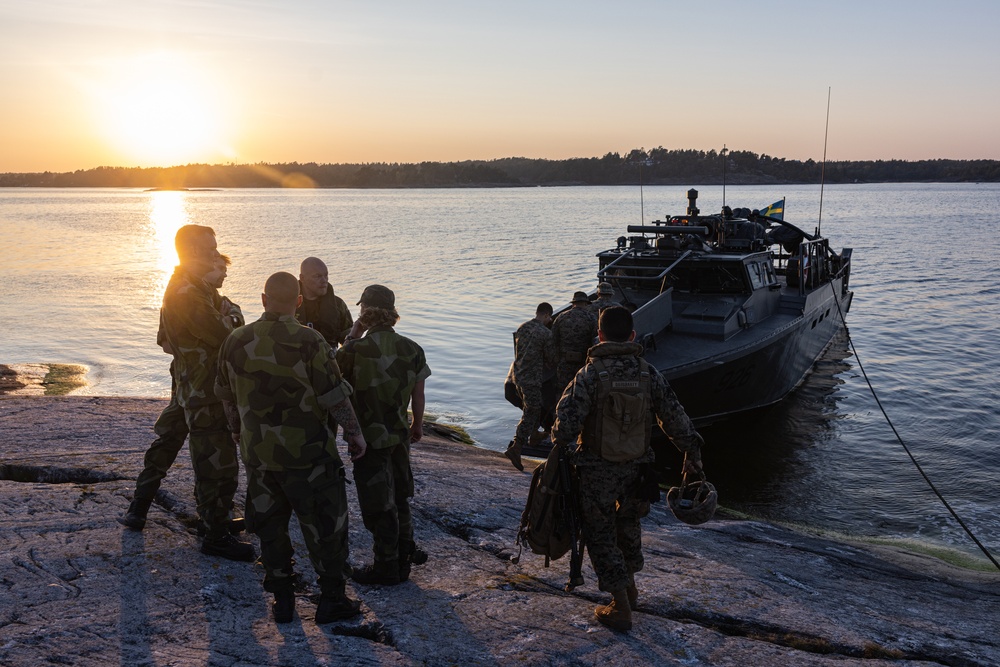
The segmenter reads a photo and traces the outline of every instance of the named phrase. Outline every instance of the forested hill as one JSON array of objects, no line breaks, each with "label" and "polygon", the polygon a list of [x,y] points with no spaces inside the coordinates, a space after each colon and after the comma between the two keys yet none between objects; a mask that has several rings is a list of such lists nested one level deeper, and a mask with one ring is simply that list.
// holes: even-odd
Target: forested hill
[{"label": "forested hill", "polygon": [[[369,188],[569,185],[633,185],[638,184],[705,185],[722,183],[724,177],[729,184],[819,184],[823,165],[812,160],[793,160],[745,151],[729,151],[724,157],[715,151],[657,149],[635,149],[625,155],[609,153],[602,157],[557,160],[508,158],[484,161],[401,163],[330,164],[305,163],[265,164],[188,165],[165,168],[100,167],[63,173],[0,173],[0,187],[127,187],[158,188],[322,187]],[[943,160],[915,161],[892,160],[827,162],[825,170],[826,183],[886,182],[1000,182],[1000,160]]]}]

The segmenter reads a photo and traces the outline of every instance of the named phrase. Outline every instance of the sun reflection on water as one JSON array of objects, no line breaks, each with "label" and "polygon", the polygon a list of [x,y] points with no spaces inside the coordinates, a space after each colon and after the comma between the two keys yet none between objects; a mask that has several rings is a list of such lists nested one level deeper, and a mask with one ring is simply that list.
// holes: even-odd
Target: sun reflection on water
[{"label": "sun reflection on water", "polygon": [[188,201],[184,192],[174,191],[159,191],[150,193],[149,214],[149,221],[152,234],[151,242],[154,248],[157,273],[155,289],[152,298],[159,302],[178,259],[174,244],[174,238],[179,228],[191,222],[187,207]]}]

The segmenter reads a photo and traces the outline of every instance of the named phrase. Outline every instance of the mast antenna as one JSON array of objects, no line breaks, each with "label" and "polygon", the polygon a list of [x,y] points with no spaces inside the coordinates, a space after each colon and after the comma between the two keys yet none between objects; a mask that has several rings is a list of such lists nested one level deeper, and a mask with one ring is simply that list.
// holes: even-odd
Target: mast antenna
[{"label": "mast antenna", "polygon": [[726,194],[727,172],[726,168],[727,166],[727,161],[726,157],[728,150],[725,143],[721,152],[723,163],[723,208],[726,204]]},{"label": "mast antenna", "polygon": [[641,161],[639,164],[640,196],[640,210],[641,224],[644,225],[644,211],[643,188],[643,184],[642,169],[643,165]]},{"label": "mast antenna", "polygon": [[823,160],[821,170],[821,186],[819,206],[819,212],[817,228],[817,237],[821,232],[822,213],[823,201],[823,195],[825,180],[825,168],[827,157],[827,148],[830,106],[831,88],[828,86],[828,101],[826,119],[826,124],[824,138],[824,143]]}]

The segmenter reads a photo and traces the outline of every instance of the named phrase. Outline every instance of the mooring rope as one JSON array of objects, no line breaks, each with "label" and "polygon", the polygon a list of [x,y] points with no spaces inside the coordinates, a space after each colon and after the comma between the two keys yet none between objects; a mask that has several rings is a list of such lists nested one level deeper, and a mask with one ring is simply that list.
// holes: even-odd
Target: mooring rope
[{"label": "mooring rope", "polygon": [[840,304],[839,298],[831,280],[830,284],[847,337],[848,342],[863,376],[877,405],[898,441],[930,488],[943,504],[967,534],[999,571],[1000,564],[987,548],[976,536],[965,522],[951,506],[926,473],[900,435],[880,401],[874,388],[864,369],[863,365],[854,344]]}]

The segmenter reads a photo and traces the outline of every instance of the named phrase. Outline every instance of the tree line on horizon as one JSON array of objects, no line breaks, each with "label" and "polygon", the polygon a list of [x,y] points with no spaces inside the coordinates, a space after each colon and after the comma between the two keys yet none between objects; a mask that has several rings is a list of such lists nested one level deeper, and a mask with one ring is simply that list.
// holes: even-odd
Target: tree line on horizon
[{"label": "tree line on horizon", "polygon": [[554,160],[517,157],[453,162],[330,164],[307,163],[259,164],[193,164],[163,168],[101,167],[70,172],[0,173],[0,187],[116,187],[178,189],[185,188],[302,187],[341,188],[515,187],[522,186],[597,185],[692,185],[735,184],[814,184],[824,178],[826,183],[923,182],[1000,182],[1000,160],[920,160],[830,161],[824,166],[811,159],[800,161],[749,152],[658,148],[647,150],[638,147],[625,154],[610,152],[601,157]]}]

